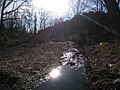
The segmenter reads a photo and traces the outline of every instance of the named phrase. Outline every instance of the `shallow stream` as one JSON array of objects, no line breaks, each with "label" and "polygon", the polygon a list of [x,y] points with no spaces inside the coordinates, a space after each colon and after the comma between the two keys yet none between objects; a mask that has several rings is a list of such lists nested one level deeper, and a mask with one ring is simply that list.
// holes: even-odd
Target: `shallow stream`
[{"label": "shallow stream", "polygon": [[61,65],[56,68],[52,69],[49,73],[45,78],[45,80],[40,79],[42,80],[41,84],[37,87],[32,90],[90,90],[90,88],[88,82],[86,78],[84,63],[85,58],[77,49],[73,48],[69,50],[64,52],[62,57],[60,61]]}]

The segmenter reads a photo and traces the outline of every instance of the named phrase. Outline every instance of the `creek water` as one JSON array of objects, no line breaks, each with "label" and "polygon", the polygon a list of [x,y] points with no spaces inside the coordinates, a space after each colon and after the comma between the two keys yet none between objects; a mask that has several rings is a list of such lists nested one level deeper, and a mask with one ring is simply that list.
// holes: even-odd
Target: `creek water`
[{"label": "creek water", "polygon": [[73,48],[69,50],[64,52],[62,57],[61,58],[60,62],[61,64],[61,65],[54,69],[50,71],[50,72],[46,77],[46,81],[43,82],[45,83],[42,83],[37,87],[32,90],[90,90],[90,88],[88,82],[86,78],[84,63],[85,57],[81,54],[80,53],[77,49]]}]

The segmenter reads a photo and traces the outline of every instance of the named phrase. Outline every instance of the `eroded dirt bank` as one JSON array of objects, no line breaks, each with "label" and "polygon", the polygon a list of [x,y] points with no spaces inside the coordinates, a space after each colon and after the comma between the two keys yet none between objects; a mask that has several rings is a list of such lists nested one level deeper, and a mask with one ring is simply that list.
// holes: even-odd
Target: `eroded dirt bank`
[{"label": "eroded dirt bank", "polygon": [[24,44],[20,46],[16,47],[10,48],[9,49],[5,51],[1,51],[0,54],[0,90],[28,90],[33,87],[39,84],[39,80],[47,74],[48,74],[50,68],[57,66],[60,64],[59,61],[61,56],[63,52],[71,48],[72,44],[73,43],[69,41],[65,42],[55,42],[49,41],[51,42],[46,42],[41,44],[37,44],[33,46],[28,44]]},{"label": "eroded dirt bank", "polygon": [[112,43],[105,42],[105,43],[96,44],[89,46],[84,50],[85,52],[86,58],[87,56],[86,65],[86,72],[91,85],[91,88],[94,90],[120,90],[120,42],[116,42]]}]

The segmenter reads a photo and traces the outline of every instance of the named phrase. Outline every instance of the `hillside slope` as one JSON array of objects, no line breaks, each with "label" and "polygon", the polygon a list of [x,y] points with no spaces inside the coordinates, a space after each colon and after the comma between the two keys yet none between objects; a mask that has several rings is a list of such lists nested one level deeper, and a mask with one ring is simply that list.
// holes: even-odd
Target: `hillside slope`
[{"label": "hillside slope", "polygon": [[91,87],[94,88],[96,90],[119,90],[120,88],[120,42],[109,43],[107,42],[105,43],[103,43],[92,45],[86,48],[85,51],[87,59],[86,64],[86,71],[89,81],[90,79]]}]

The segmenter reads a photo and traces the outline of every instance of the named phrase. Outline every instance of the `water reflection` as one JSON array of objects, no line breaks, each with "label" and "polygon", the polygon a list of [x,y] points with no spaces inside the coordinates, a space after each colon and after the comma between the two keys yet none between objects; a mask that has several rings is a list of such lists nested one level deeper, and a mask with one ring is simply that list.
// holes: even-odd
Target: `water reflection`
[{"label": "water reflection", "polygon": [[60,63],[61,61],[61,66],[58,67],[54,69],[52,69],[48,75],[49,79],[56,79],[60,77],[61,75],[61,68],[67,65],[69,65],[72,69],[73,67],[75,71],[76,70],[82,67],[84,64],[83,65],[84,60],[83,56],[80,54],[79,53],[77,49],[73,48],[73,49],[68,50],[70,51],[66,51],[64,52],[62,58],[61,56],[61,60]]},{"label": "water reflection", "polygon": [[69,65],[72,67],[70,68],[75,68],[75,70],[76,70],[84,66],[84,61],[85,59],[82,54],[80,54],[78,50],[74,48],[73,48],[68,51],[63,53],[63,57],[62,55],[61,60],[62,66]]},{"label": "water reflection", "polygon": [[[69,66],[69,68],[76,70],[80,69],[80,68],[84,67],[84,59],[85,59],[82,54],[79,53],[77,49],[73,48],[69,50],[64,52],[62,58],[61,56],[60,64],[61,62],[61,66],[59,66],[56,68],[51,69],[49,73],[47,74],[49,75],[45,75],[47,76],[43,79],[40,79],[40,84],[41,84],[49,80],[57,80],[61,77],[59,76],[63,77],[64,75],[62,74],[65,74],[65,71],[62,70],[65,69],[66,66]],[[67,68],[66,70],[68,71],[68,67]]]},{"label": "water reflection", "polygon": [[60,71],[61,67],[58,67],[58,68],[51,70],[50,74],[49,72],[49,77],[52,79],[57,79],[61,74],[61,69]]},{"label": "water reflection", "polygon": [[62,56],[60,61],[61,65],[61,66],[56,67],[58,68],[53,68],[46,77],[45,80],[45,81],[49,81],[43,84],[43,81],[39,87],[32,89],[35,90],[90,90],[89,86],[86,79],[85,74],[84,61],[85,59],[83,55],[78,52],[78,50],[73,48],[74,49],[72,49],[68,51],[63,53],[63,56]]}]

